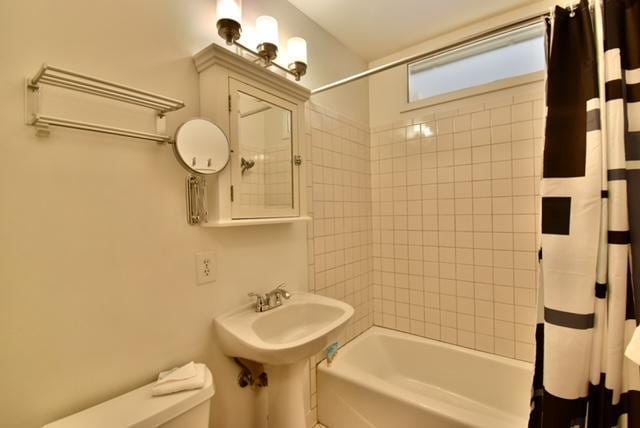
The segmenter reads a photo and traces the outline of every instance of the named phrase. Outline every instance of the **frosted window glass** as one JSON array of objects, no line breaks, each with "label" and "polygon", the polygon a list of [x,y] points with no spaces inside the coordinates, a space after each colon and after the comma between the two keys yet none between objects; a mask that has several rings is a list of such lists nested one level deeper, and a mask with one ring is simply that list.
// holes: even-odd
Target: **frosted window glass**
[{"label": "frosted window glass", "polygon": [[544,70],[545,66],[545,53],[543,28],[536,28],[534,32],[530,32],[513,37],[506,36],[497,41],[487,42],[485,46],[480,45],[462,52],[446,55],[435,60],[427,59],[416,62],[409,65],[409,102],[417,101],[498,81]]}]

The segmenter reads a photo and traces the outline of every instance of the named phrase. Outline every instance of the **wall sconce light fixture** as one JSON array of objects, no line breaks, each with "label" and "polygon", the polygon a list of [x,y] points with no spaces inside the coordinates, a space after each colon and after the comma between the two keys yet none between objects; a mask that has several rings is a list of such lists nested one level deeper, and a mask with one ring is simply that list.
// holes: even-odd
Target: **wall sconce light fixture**
[{"label": "wall sconce light fixture", "polygon": [[277,57],[278,49],[277,45],[279,40],[278,28],[278,24],[276,19],[270,16],[259,16],[256,21],[256,28],[259,39],[259,43],[257,47],[257,53],[267,66],[271,64]]},{"label": "wall sconce light fixture", "polygon": [[231,45],[241,37],[241,0],[217,0],[216,10],[218,19],[217,24],[218,34],[225,40],[227,45]]},{"label": "wall sconce light fixture", "polygon": [[241,23],[241,0],[217,0],[217,25],[218,33],[225,41],[227,45],[235,45],[242,49],[251,53],[261,60],[265,67],[274,66],[294,76],[296,81],[306,74],[307,68],[307,46],[304,38],[296,37],[289,38],[287,46],[289,61],[287,69],[274,62],[278,55],[278,47],[279,37],[277,20],[270,16],[259,16],[256,21],[256,28],[259,40],[255,51],[239,42],[242,30]]},{"label": "wall sconce light fixture", "polygon": [[288,69],[297,76],[306,74],[307,64],[307,45],[305,39],[298,37],[293,37],[288,40],[287,46],[287,50],[289,57]]}]

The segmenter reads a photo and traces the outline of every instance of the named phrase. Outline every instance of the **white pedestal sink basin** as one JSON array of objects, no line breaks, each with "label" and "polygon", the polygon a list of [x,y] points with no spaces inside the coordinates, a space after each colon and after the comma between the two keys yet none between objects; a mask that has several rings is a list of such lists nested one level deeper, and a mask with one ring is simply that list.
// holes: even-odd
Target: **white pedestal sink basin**
[{"label": "white pedestal sink basin", "polygon": [[304,379],[306,359],[324,349],[335,340],[339,332],[353,314],[354,310],[350,305],[337,300],[309,293],[292,293],[292,297],[279,307],[263,312],[255,312],[255,304],[248,304],[232,310],[215,318],[215,325],[223,352],[228,356],[249,359],[266,365],[266,371],[269,377],[268,393],[269,397],[269,427],[278,428],[305,428],[304,395]]}]

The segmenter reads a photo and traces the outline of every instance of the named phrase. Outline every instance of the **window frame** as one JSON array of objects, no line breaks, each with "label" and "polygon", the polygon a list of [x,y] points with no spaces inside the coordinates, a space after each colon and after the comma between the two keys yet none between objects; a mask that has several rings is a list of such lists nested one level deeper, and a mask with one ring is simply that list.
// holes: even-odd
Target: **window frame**
[{"label": "window frame", "polygon": [[[436,63],[440,62],[444,65],[449,64],[487,52],[505,47],[511,44],[528,40],[541,36],[545,37],[545,25],[543,21],[526,27],[502,33],[478,42],[471,41],[463,45],[447,51],[413,61],[406,64],[405,75],[405,84],[406,92],[405,103],[407,107],[402,113],[413,110],[486,93],[539,81],[544,79],[547,65],[541,70],[489,82],[411,101],[411,69],[415,64],[432,62]],[[453,57],[450,61],[442,60],[448,57]],[[518,38],[518,32],[525,35]],[[536,34],[531,37],[526,37],[527,34]],[[499,43],[507,38],[507,43]]]}]

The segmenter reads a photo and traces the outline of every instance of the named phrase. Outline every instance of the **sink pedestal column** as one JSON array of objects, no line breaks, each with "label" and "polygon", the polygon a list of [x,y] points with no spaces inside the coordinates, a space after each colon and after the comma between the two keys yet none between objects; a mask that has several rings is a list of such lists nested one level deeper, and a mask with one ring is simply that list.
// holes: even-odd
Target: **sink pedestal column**
[{"label": "sink pedestal column", "polygon": [[265,367],[269,382],[267,390],[268,394],[268,428],[302,428],[306,427],[305,402],[305,385],[307,384],[304,378],[307,359],[288,365],[268,365]]}]

